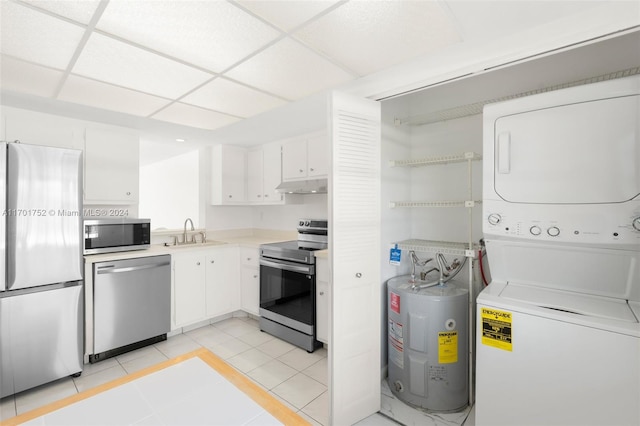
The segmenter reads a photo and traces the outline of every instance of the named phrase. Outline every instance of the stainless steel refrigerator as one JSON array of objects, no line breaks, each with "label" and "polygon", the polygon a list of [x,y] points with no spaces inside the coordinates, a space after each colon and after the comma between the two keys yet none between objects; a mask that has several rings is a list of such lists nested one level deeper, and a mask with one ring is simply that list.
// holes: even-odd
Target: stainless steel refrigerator
[{"label": "stainless steel refrigerator", "polygon": [[0,398],[67,376],[81,373],[83,365],[83,270],[81,228],[82,222],[82,151],[3,142],[0,149],[0,245]]}]

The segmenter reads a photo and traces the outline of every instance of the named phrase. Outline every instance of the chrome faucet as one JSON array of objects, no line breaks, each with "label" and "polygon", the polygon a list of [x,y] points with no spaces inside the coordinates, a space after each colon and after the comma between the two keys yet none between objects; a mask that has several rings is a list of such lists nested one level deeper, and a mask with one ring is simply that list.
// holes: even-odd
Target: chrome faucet
[{"label": "chrome faucet", "polygon": [[[183,240],[184,243],[187,243],[187,223],[190,222],[191,224],[191,231],[194,231],[195,229],[191,218],[187,218],[185,221],[184,227]],[[194,241],[195,243],[195,240]]]}]

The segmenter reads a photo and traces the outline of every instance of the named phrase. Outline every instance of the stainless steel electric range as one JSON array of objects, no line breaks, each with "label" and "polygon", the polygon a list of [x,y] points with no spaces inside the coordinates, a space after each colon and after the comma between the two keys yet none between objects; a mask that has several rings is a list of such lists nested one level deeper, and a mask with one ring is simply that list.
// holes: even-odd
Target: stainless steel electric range
[{"label": "stainless steel electric range", "polygon": [[301,219],[298,223],[298,240],[260,245],[260,329],[308,351],[312,352],[322,344],[316,340],[316,317],[315,294],[316,277],[314,252],[328,247],[328,229],[326,220]]}]

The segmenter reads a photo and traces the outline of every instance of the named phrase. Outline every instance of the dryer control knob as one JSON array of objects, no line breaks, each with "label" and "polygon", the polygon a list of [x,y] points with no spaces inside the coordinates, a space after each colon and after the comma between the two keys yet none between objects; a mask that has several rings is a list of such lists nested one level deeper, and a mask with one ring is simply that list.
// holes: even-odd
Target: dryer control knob
[{"label": "dryer control knob", "polygon": [[500,215],[495,213],[490,213],[492,214],[489,214],[487,219],[490,224],[492,225],[496,225],[501,222],[501,217]]},{"label": "dryer control knob", "polygon": [[632,223],[633,227],[635,230],[640,231],[640,217],[638,217],[634,219]]},{"label": "dryer control knob", "polygon": [[530,228],[530,233],[535,236],[536,236],[540,235],[542,231],[540,227],[535,225]]},{"label": "dryer control knob", "polygon": [[548,228],[547,232],[549,236],[555,237],[559,235],[560,234],[560,230],[559,228],[554,226],[555,227],[552,227]]}]

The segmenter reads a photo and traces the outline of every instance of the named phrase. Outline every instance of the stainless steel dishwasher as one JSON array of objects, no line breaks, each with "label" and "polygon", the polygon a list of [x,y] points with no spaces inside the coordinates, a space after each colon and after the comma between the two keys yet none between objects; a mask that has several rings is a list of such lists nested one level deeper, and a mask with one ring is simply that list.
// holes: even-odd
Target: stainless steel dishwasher
[{"label": "stainless steel dishwasher", "polygon": [[116,261],[95,263],[93,269],[94,297],[94,342],[93,353],[88,360],[92,363],[166,339],[166,333],[170,331],[171,311],[170,305],[171,291],[170,254],[161,256],[143,257]]}]

